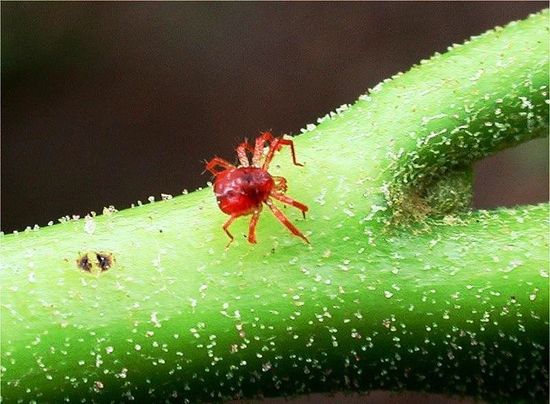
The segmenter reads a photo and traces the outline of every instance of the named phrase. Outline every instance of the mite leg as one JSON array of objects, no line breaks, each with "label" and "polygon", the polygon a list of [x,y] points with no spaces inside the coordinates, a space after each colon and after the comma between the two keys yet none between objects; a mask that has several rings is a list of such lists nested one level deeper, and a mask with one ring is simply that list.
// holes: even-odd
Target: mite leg
[{"label": "mite leg", "polygon": [[274,189],[278,194],[282,194],[286,193],[287,189],[287,182],[285,178],[280,176],[273,176],[274,184]]},{"label": "mite leg", "polygon": [[263,153],[265,142],[273,142],[275,139],[270,132],[262,132],[259,137],[256,138],[254,150],[253,152],[252,163],[254,167],[260,167],[261,165],[260,163]]},{"label": "mite leg", "polygon": [[239,161],[241,166],[244,167],[249,167],[249,161],[247,155],[247,151],[251,151],[251,153],[254,149],[249,145],[247,140],[245,138],[245,142],[241,143],[236,149]]},{"label": "mite leg", "polygon": [[236,216],[232,216],[224,223],[223,228],[223,229],[230,239],[229,243],[226,245],[226,249],[228,248],[233,241],[234,239],[233,235],[229,232],[228,228],[237,217]]},{"label": "mite leg", "polygon": [[285,195],[280,194],[276,193],[272,193],[269,195],[285,204],[286,204],[294,207],[302,211],[303,216],[305,219],[305,215],[309,208],[305,205]]},{"label": "mite leg", "polygon": [[299,166],[303,166],[303,164],[297,162],[294,145],[293,141],[287,139],[277,138],[273,140],[270,146],[270,149],[267,155],[262,168],[267,170],[270,164],[275,152],[279,150],[284,145],[290,146],[293,164]]},{"label": "mite leg", "polygon": [[290,221],[273,203],[269,198],[265,203],[266,203],[278,220],[292,233],[297,236],[301,238],[307,243],[309,244],[309,240],[301,233],[299,229],[294,226]]},{"label": "mite leg", "polygon": [[[218,157],[215,157],[208,162],[205,169],[209,171],[215,176],[222,171],[227,170],[225,169],[235,168],[235,166],[223,159]],[[221,167],[225,170],[221,170],[219,171],[215,170],[216,167]]]},{"label": "mite leg", "polygon": [[254,211],[252,217],[250,221],[249,228],[248,239],[249,243],[254,244],[256,243],[256,236],[255,232],[256,226],[260,215],[261,209],[261,205],[258,210]]}]

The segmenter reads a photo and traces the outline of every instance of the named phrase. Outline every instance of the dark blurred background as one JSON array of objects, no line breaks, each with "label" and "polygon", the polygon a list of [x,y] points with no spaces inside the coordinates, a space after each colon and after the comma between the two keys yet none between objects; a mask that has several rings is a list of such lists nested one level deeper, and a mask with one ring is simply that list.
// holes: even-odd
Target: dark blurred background
[{"label": "dark blurred background", "polygon": [[[276,134],[293,133],[344,103],[350,103],[375,84],[450,45],[545,8],[546,2],[477,2],[295,3],[63,2],[2,2],[2,111],[2,229],[7,232],[36,224],[43,225],[64,215],[84,215],[112,204],[120,209],[151,195],[176,194],[202,186],[210,177],[201,175],[204,160],[216,154],[233,159],[233,147],[245,136],[254,137],[261,129],[272,129]],[[548,140],[538,140],[486,160],[477,164],[475,207],[490,207],[548,200]]]}]

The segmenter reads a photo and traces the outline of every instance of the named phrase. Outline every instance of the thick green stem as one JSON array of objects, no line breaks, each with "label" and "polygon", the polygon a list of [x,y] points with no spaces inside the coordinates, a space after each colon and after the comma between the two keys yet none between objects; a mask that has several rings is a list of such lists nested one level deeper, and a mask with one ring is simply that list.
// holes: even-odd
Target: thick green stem
[{"label": "thick green stem", "polygon": [[[221,226],[226,218],[218,209],[210,189],[84,220],[76,220],[2,237],[2,397],[7,402],[20,400],[58,401],[85,397],[89,400],[205,400],[330,390],[409,389],[496,398],[545,399],[548,386],[548,205],[484,212],[463,212],[469,196],[471,162],[500,149],[545,133],[548,120],[548,12],[480,36],[399,76],[295,139],[299,160],[307,164],[302,168],[293,166],[286,151],[276,157],[273,172],[289,179],[289,195],[310,205],[311,213],[305,221],[289,208],[285,212],[312,240],[310,247],[288,234],[273,217],[263,213],[258,228],[258,245],[248,245],[243,237],[247,224],[243,218],[231,228],[238,240],[228,250]],[[112,254],[115,261],[111,269],[95,275],[77,268],[77,258],[87,254],[91,261],[98,251]],[[407,218],[407,226],[396,225],[402,218]]]}]

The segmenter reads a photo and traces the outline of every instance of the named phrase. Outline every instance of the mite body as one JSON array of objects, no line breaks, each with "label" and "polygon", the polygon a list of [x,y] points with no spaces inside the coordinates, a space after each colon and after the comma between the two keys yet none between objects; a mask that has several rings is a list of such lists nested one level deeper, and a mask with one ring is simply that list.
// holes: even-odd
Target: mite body
[{"label": "mite body", "polygon": [[[309,243],[307,239],[273,203],[274,199],[298,209],[305,215],[308,210],[307,206],[285,195],[287,189],[285,177],[271,176],[268,171],[273,156],[284,145],[290,146],[294,165],[303,166],[296,161],[294,145],[291,140],[275,137],[270,132],[264,132],[257,138],[253,147],[245,141],[237,147],[237,153],[240,165],[236,166],[216,156],[205,167],[215,176],[214,190],[220,210],[231,216],[222,227],[230,239],[229,246],[234,238],[229,231],[229,227],[235,219],[241,216],[252,215],[249,226],[248,239],[249,243],[256,243],[255,229],[264,204],[268,207],[279,221],[292,233]],[[264,158],[264,147],[267,142],[268,150]],[[247,153],[252,153],[252,163],[248,158]]]}]

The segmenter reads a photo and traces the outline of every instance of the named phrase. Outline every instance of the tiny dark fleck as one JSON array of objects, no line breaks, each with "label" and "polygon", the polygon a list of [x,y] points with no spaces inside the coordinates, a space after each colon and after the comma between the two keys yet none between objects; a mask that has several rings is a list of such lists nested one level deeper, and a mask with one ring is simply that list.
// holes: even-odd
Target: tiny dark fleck
[{"label": "tiny dark fleck", "polygon": [[159,233],[163,233],[163,230],[161,229],[159,229]]}]

